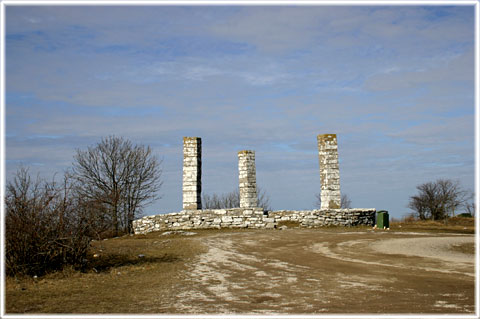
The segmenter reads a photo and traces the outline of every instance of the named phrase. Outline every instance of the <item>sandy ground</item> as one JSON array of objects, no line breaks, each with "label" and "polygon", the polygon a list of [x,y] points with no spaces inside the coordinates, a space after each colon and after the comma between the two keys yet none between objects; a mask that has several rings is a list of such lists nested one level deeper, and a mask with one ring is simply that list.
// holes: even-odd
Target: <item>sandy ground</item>
[{"label": "sandy ground", "polygon": [[378,241],[371,245],[372,248],[377,251],[384,254],[401,254],[409,256],[417,256],[438,259],[456,264],[470,264],[474,262],[471,255],[466,254],[453,251],[451,247],[455,245],[459,245],[469,243],[474,243],[474,236],[451,236],[449,237],[424,237],[420,240],[417,238],[411,238],[393,239]]},{"label": "sandy ground", "polygon": [[180,313],[283,314],[348,313],[362,314],[375,313],[449,313],[472,314],[474,310],[474,272],[475,260],[474,255],[452,251],[451,246],[474,242],[474,235],[462,235],[407,233],[364,230],[356,232],[346,232],[312,229],[288,229],[284,230],[232,232],[192,238],[208,247],[208,251],[200,256],[183,276],[183,289],[178,293],[175,308]]}]

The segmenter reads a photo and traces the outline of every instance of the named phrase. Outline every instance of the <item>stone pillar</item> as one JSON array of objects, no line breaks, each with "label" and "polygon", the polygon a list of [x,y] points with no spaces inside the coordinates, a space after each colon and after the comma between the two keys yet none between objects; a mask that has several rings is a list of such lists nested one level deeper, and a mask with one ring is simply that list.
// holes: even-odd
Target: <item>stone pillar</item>
[{"label": "stone pillar", "polygon": [[255,151],[246,150],[238,152],[239,166],[239,186],[240,204],[240,208],[248,208],[257,207],[258,203],[256,182]]},{"label": "stone pillar", "polygon": [[341,201],[340,184],[337,139],[336,134],[323,134],[317,136],[319,156],[321,187],[321,209],[335,209],[340,208]]},{"label": "stone pillar", "polygon": [[183,142],[183,210],[198,210],[202,208],[201,203],[201,138],[197,137],[184,137]]}]

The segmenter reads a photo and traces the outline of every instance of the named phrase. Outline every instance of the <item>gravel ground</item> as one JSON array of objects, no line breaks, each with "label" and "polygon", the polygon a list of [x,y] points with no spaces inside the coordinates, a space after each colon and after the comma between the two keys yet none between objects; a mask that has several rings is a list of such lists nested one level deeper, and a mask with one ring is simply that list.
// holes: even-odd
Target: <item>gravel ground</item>
[{"label": "gravel ground", "polygon": [[424,237],[420,240],[416,238],[389,239],[376,242],[371,245],[371,248],[378,252],[385,254],[400,254],[410,256],[415,256],[432,258],[458,264],[459,263],[464,263],[473,264],[475,261],[472,255],[453,251],[451,246],[469,243],[474,243],[474,236],[459,236],[437,237]]},{"label": "gravel ground", "polygon": [[248,231],[193,238],[208,247],[208,251],[200,256],[184,275],[185,289],[178,294],[179,298],[175,307],[181,313],[287,314],[346,313],[364,314],[373,313],[393,314],[398,313],[450,313],[471,314],[474,310],[474,255],[452,252],[449,246],[474,242],[474,235],[408,233],[364,230],[356,232],[340,232],[333,230],[288,229],[283,231]]}]

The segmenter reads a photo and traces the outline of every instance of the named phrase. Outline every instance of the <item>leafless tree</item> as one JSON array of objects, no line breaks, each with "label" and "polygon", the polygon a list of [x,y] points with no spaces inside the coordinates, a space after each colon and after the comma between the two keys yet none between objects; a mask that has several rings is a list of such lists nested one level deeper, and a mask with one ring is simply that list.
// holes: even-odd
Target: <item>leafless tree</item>
[{"label": "leafless tree", "polygon": [[[341,203],[340,208],[345,209],[352,208],[351,205],[351,201],[347,194],[342,194],[341,197]],[[314,195],[316,199],[315,203],[315,207],[317,208],[321,208],[321,195],[322,194],[318,193]]]},{"label": "leafless tree", "polygon": [[461,187],[460,182],[449,179],[439,179],[434,182],[428,182],[417,186],[418,194],[410,197],[410,201],[408,207],[416,213],[419,219],[429,219],[436,220],[445,219],[450,216],[454,216],[456,210],[465,204],[468,197],[468,192]]},{"label": "leafless tree", "polygon": [[91,238],[90,223],[86,216],[82,214],[83,210],[78,210],[77,203],[72,193],[72,184],[67,175],[59,185],[54,179],[48,182],[37,177],[34,181],[30,176],[27,168],[20,167],[12,180],[7,183],[5,201],[5,259],[6,271],[8,275],[22,274],[41,275],[50,270],[60,269],[66,264],[81,266],[86,255]]},{"label": "leafless tree", "polygon": [[[202,194],[202,207],[205,209],[214,209],[233,208],[240,207],[240,198],[239,191],[240,190],[236,189],[228,193],[219,195],[215,194],[211,195],[207,194]],[[259,187],[257,188],[258,200],[258,206],[263,208],[266,210],[271,210],[269,197],[264,190]]]},{"label": "leafless tree", "polygon": [[132,142],[122,137],[109,136],[94,146],[88,147],[86,151],[77,150],[73,164],[72,175],[78,183],[77,192],[84,198],[86,203],[97,208],[97,213],[103,216],[104,221],[109,218],[114,235],[118,235],[119,231],[132,232],[132,223],[145,205],[159,198],[158,191],[162,185],[161,176],[160,162],[152,152],[150,148],[142,145],[133,145]]},{"label": "leafless tree", "polygon": [[470,194],[464,206],[465,208],[465,213],[466,213],[473,217],[475,216],[475,194],[474,192],[470,192]]}]

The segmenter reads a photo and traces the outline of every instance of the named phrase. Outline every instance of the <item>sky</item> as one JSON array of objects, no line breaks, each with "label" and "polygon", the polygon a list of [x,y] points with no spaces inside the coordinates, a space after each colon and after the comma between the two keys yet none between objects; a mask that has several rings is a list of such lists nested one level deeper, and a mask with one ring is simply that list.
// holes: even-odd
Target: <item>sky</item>
[{"label": "sky", "polygon": [[399,218],[409,213],[408,199],[417,193],[416,185],[444,178],[458,180],[464,188],[473,190],[475,169],[474,34],[474,6],[384,6],[326,6],[322,5],[300,6],[163,6],[26,6],[6,5],[5,38],[5,155],[6,179],[10,180],[20,164],[29,167],[31,173],[49,178],[71,167],[76,149],[83,150],[110,135],[122,136],[137,144],[149,145],[162,162],[161,198],[144,209],[144,215],[181,211],[182,207],[182,146],[184,136],[202,137],[202,193],[227,193],[238,186],[238,151],[246,149],[256,151],[257,183],[269,196],[272,209],[314,209],[316,194],[321,191],[316,135],[335,132],[338,139],[341,191],[351,199],[353,207],[388,210],[391,216]]}]

